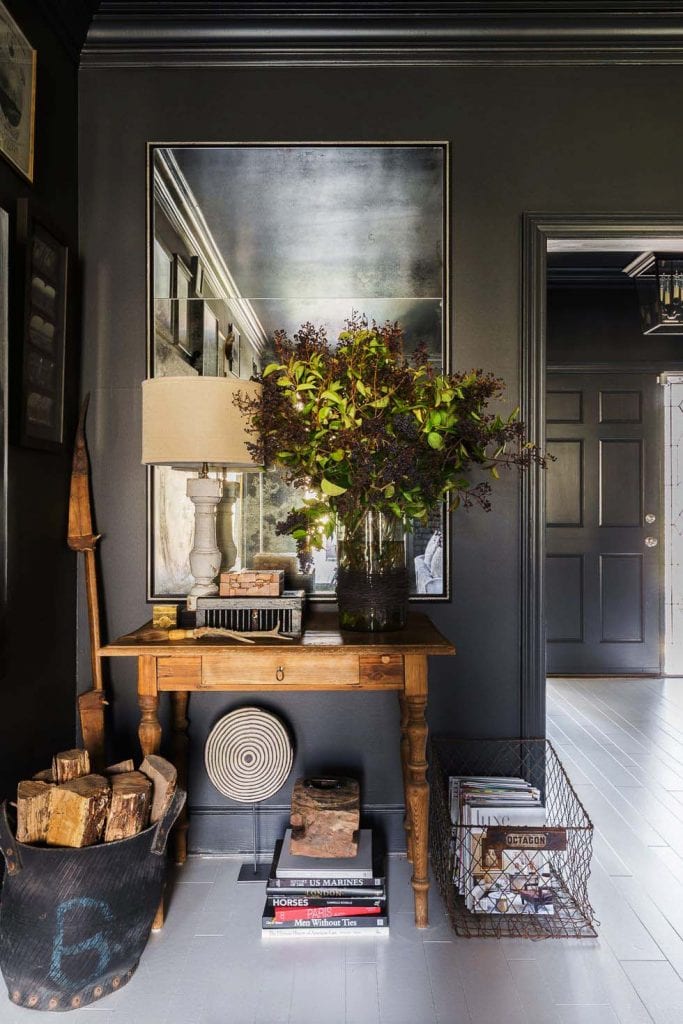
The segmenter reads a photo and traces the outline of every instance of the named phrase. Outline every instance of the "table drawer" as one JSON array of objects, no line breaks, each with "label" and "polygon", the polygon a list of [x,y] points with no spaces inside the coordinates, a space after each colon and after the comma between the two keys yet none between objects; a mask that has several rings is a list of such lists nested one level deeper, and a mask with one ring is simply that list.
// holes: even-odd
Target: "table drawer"
[{"label": "table drawer", "polygon": [[403,689],[404,673],[403,656],[399,655],[379,654],[359,655],[360,684],[363,688],[384,689]]},{"label": "table drawer", "polygon": [[380,689],[402,689],[404,668],[402,656],[385,654],[337,655],[307,651],[278,653],[271,651],[253,650],[228,651],[219,655],[159,657],[157,663],[157,680],[159,690],[189,691],[212,688],[223,689],[277,689],[286,688],[303,690],[345,688]]},{"label": "table drawer", "polygon": [[318,654],[313,652],[289,653],[250,650],[249,652],[231,652],[216,656],[208,655],[202,658],[201,688],[278,689],[312,689],[359,687],[359,658],[355,655],[340,655]]}]

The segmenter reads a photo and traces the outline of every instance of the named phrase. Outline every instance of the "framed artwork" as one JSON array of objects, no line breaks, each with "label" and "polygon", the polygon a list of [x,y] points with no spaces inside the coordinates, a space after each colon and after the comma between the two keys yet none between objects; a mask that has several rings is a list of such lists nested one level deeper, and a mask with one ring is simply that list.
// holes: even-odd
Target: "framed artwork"
[{"label": "framed artwork", "polygon": [[[166,268],[149,258],[148,301],[148,375],[198,374],[234,376],[248,380],[272,360],[274,331],[284,328],[291,336],[305,321],[325,327],[329,339],[335,339],[355,311],[379,322],[400,321],[408,355],[420,345],[436,369],[449,369],[449,148],[446,142],[300,143],[151,143],[148,148],[148,238],[150,258],[161,243],[191,268],[197,263],[202,267],[201,298],[197,295],[191,356],[172,344],[158,322],[159,303],[169,303]],[[185,596],[188,586],[187,561],[192,542],[192,510],[182,473],[165,467],[151,467],[148,479],[148,599],[161,600]],[[285,484],[276,469],[259,474],[245,474],[234,510],[234,533],[239,549],[237,566],[249,566],[257,552],[292,553],[294,540],[277,532],[278,523],[308,495]],[[413,597],[419,600],[449,599],[449,519],[445,503],[427,529],[415,528],[406,541]],[[315,598],[334,600],[337,558],[334,539],[315,556]]]},{"label": "framed artwork", "polygon": [[29,182],[33,181],[35,115],[35,95],[37,55],[4,5],[0,2],[0,152]]},{"label": "framed artwork", "polygon": [[8,414],[8,272],[9,248],[9,215],[4,209],[0,209],[0,648],[2,652],[0,658],[4,657],[4,628],[7,600],[7,476]]},{"label": "framed artwork", "polygon": [[33,214],[27,200],[18,200],[17,236],[25,251],[24,306],[24,335],[20,405],[20,443],[27,447],[58,448],[63,442],[64,378],[68,256],[67,246]]}]

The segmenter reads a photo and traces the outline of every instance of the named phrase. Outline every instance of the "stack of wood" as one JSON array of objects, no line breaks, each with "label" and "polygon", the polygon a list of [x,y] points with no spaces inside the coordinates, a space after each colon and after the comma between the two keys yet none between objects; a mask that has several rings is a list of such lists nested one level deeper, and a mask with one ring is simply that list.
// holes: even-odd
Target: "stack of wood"
[{"label": "stack of wood", "polygon": [[24,843],[41,843],[49,846],[86,847],[102,841],[111,842],[131,837],[162,818],[169,806],[176,788],[177,773],[173,765],[158,755],[148,755],[136,771],[132,759],[111,766],[102,774],[91,774],[87,750],[73,749],[55,755],[51,768],[40,772],[30,780],[19,782],[17,797],[17,840]]}]

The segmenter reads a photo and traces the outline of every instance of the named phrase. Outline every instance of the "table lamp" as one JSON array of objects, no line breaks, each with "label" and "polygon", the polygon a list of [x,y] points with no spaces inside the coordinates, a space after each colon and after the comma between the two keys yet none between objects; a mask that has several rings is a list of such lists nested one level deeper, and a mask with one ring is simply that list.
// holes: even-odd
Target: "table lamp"
[{"label": "table lamp", "polygon": [[223,481],[208,477],[209,467],[220,467],[238,472],[255,471],[263,468],[254,462],[246,446],[250,436],[246,430],[248,419],[233,402],[238,392],[252,399],[259,396],[261,385],[255,382],[234,378],[200,376],[152,378],[142,382],[142,464],[166,465],[179,470],[199,469],[198,476],[187,480],[187,494],[195,506],[195,525],[193,547],[189,557],[191,571],[196,581],[189,594],[195,596],[212,596],[219,591],[214,581],[221,567],[221,553],[216,542],[216,512],[223,493]]}]

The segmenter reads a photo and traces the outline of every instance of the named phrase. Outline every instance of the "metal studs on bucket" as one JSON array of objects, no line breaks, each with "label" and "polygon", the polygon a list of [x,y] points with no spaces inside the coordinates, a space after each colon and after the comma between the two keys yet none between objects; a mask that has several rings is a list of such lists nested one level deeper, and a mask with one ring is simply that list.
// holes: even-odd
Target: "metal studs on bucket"
[{"label": "metal studs on bucket", "polygon": [[239,802],[252,803],[264,800],[276,793],[285,783],[293,765],[293,746],[288,732],[282,721],[271,713],[256,707],[243,707],[231,712],[220,719],[211,731],[205,745],[205,766],[211,782],[221,794]]}]

